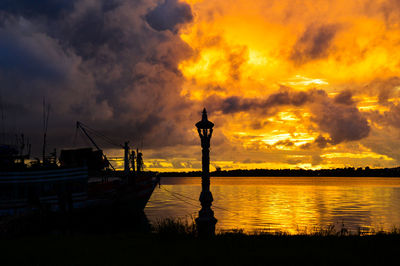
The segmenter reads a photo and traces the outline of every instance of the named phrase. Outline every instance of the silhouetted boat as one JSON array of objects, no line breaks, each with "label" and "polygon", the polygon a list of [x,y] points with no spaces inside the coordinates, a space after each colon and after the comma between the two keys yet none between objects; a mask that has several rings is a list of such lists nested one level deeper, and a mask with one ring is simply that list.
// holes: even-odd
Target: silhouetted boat
[{"label": "silhouetted boat", "polygon": [[[87,131],[95,132],[94,130],[77,121],[77,129],[81,129],[82,131],[92,143],[96,150],[89,148],[66,150],[62,150],[60,156],[60,165],[66,167],[71,167],[88,166],[88,207],[96,206],[117,208],[121,208],[128,211],[139,212],[143,211],[154,189],[159,182],[159,178],[152,173],[147,173],[143,171],[143,165],[142,153],[137,150],[136,152],[130,149],[127,142],[123,145],[116,145],[124,150],[124,171],[116,171],[103,152]],[[103,136],[102,134],[96,134]]]},{"label": "silhouetted boat", "polygon": [[10,171],[0,172],[0,215],[10,215],[21,214],[33,211],[50,211],[55,212],[83,208],[87,206],[88,195],[87,191],[88,185],[88,174],[87,167],[65,168],[50,168],[29,168]]},{"label": "silhouetted boat", "polygon": [[[138,212],[143,211],[158,181],[156,177],[141,171],[143,165],[141,153],[136,154],[137,171],[131,171],[129,166],[125,166],[125,171],[114,171],[110,169],[111,164],[100,149],[94,151],[90,148],[62,150],[59,160],[59,166],[56,162],[55,153],[52,158],[43,159],[43,163],[38,162],[28,167],[23,160],[29,159],[29,153],[24,155],[16,146],[8,145],[0,145],[0,216],[11,215],[33,212],[70,212],[77,210],[102,209],[106,211],[108,207],[113,208],[122,208],[127,211]],[[126,142],[125,148],[125,163],[133,162],[135,156],[128,158],[129,150]]]}]

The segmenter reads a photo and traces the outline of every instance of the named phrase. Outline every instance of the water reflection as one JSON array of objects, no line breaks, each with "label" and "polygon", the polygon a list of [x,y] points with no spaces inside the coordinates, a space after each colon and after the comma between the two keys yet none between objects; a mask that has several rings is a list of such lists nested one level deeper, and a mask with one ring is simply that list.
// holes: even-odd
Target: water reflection
[{"label": "water reflection", "polygon": [[[283,231],[294,233],[305,230],[311,231],[316,227],[335,225],[338,229],[344,224],[346,228],[356,232],[359,228],[369,229],[367,228],[390,230],[395,226],[400,227],[400,178],[337,177],[219,177],[213,177],[211,189],[214,197],[213,209],[218,220],[217,230],[226,230],[238,228],[248,231],[260,230]],[[168,217],[188,219],[192,216],[196,218],[200,205],[198,199],[201,189],[201,178],[163,178],[161,189],[155,190],[145,210],[148,217],[151,222]]]}]

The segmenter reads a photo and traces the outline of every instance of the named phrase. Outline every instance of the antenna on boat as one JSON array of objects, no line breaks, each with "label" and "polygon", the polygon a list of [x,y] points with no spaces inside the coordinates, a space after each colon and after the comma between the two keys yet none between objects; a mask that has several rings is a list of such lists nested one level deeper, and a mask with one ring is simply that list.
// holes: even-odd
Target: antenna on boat
[{"label": "antenna on boat", "polygon": [[[46,151],[46,141],[49,118],[50,108],[50,104],[49,104],[46,106],[45,98],[43,98],[43,140],[42,155],[43,165],[45,165],[46,161],[45,155]],[[46,109],[47,106],[47,111]]]},{"label": "antenna on boat", "polygon": [[3,101],[2,94],[0,94],[0,102],[1,120],[1,143],[5,144],[6,143],[6,139],[5,124],[5,116],[4,105]]}]

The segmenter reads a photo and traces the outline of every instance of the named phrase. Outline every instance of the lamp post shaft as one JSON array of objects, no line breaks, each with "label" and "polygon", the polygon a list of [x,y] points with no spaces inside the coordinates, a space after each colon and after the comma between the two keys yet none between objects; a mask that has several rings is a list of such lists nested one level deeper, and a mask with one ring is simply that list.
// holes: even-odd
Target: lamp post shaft
[{"label": "lamp post shaft", "polygon": [[[210,134],[209,138],[202,142],[202,189],[204,191],[210,191],[210,176],[209,172],[210,156],[209,157],[210,151],[209,152],[210,142],[211,136]],[[203,136],[207,136],[207,129],[203,130]]]},{"label": "lamp post shaft", "polygon": [[202,153],[202,189],[199,200],[200,200],[202,208],[199,212],[199,216],[196,220],[197,229],[200,236],[211,236],[215,234],[215,225],[217,221],[214,216],[214,212],[212,211],[211,207],[213,200],[212,194],[210,190],[210,175],[209,170],[210,158],[209,153],[210,155],[210,140],[212,135],[213,129],[214,124],[207,120],[207,115],[204,108],[203,115],[203,120],[196,124],[201,141]]}]

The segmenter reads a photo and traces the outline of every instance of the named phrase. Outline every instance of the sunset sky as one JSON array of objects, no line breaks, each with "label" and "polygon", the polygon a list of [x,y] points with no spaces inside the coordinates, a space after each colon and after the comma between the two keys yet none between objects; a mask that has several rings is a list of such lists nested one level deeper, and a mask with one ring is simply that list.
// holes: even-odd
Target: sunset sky
[{"label": "sunset sky", "polygon": [[[283,168],[396,167],[400,163],[400,0],[250,0],[192,0],[183,1],[173,0],[62,0],[54,1],[6,0],[0,2],[0,92],[4,141],[17,131],[29,136],[37,157],[41,148],[43,97],[51,106],[48,134],[49,150],[85,144],[75,138],[75,121],[80,120],[120,143],[128,139],[133,146],[142,148],[147,170],[170,171],[199,170],[201,161],[200,143],[194,124],[200,120],[203,107],[207,107],[209,119],[216,124],[211,144],[211,165],[226,170],[237,168]],[[99,144],[112,156],[121,153],[99,139]]]}]

